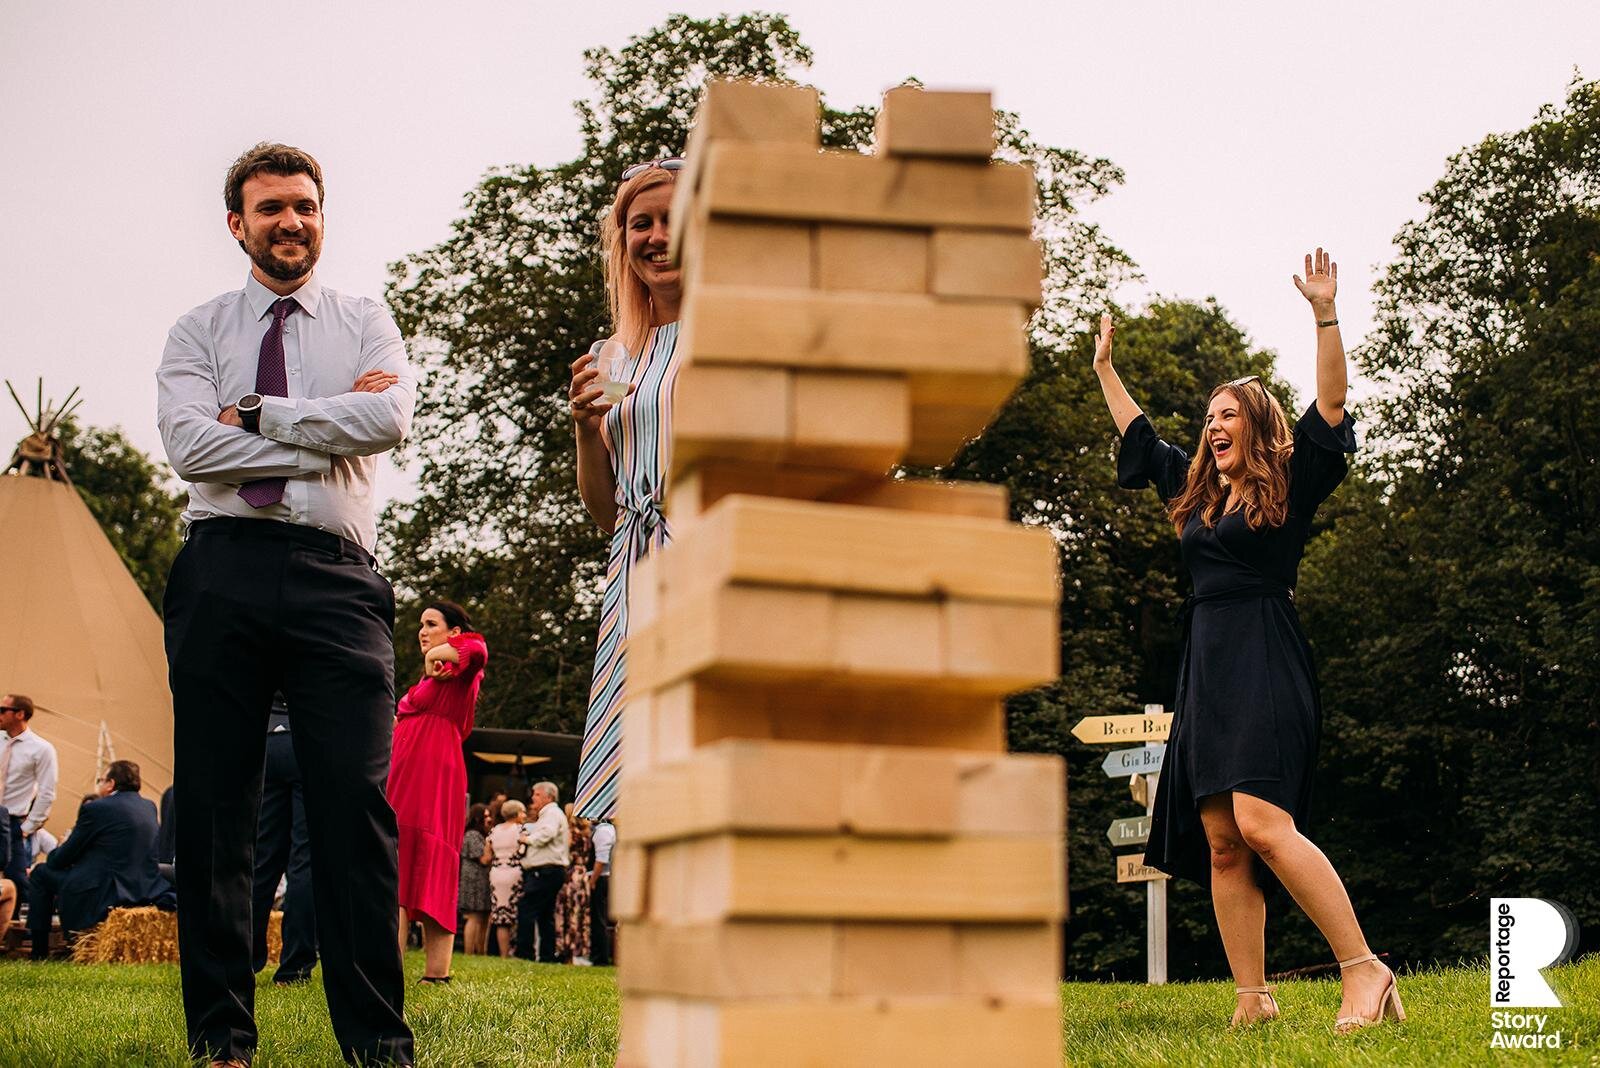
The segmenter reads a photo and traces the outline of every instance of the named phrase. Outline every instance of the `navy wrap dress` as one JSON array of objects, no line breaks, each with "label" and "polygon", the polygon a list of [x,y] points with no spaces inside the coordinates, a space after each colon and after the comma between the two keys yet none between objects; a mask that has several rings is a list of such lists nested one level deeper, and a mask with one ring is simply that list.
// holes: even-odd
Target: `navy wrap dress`
[{"label": "navy wrap dress", "polygon": [[[1322,715],[1311,653],[1292,601],[1297,572],[1316,509],[1348,473],[1347,454],[1356,451],[1354,424],[1347,414],[1339,427],[1330,427],[1312,404],[1294,427],[1287,518],[1281,527],[1251,530],[1241,511],[1224,515],[1210,528],[1191,515],[1181,535],[1181,554],[1194,586],[1182,610],[1184,632],[1172,726],[1155,802],[1144,862],[1168,874],[1210,885],[1209,849],[1199,814],[1199,801],[1211,795],[1237,791],[1266,800],[1291,814],[1298,829],[1305,830]],[[1153,485],[1164,502],[1182,493],[1190,460],[1185,450],[1161,440],[1142,413],[1125,431],[1118,458],[1118,485],[1132,489]],[[1258,865],[1258,879],[1269,875]]]}]

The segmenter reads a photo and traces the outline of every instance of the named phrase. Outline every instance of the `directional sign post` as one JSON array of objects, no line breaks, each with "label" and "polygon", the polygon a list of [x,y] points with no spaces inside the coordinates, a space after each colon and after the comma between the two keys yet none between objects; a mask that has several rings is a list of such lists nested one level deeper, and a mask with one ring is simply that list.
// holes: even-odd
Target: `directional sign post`
[{"label": "directional sign post", "polygon": [[[1083,717],[1072,730],[1073,736],[1089,744],[1147,743],[1142,746],[1114,750],[1103,760],[1102,769],[1109,778],[1128,777],[1133,798],[1147,809],[1144,817],[1114,820],[1107,833],[1113,847],[1145,844],[1148,840],[1160,776],[1173,717],[1159,705],[1146,705],[1142,714]],[[1167,875],[1144,864],[1144,854],[1117,855],[1117,882],[1145,882],[1147,891],[1147,981],[1154,986],[1167,983]]]}]

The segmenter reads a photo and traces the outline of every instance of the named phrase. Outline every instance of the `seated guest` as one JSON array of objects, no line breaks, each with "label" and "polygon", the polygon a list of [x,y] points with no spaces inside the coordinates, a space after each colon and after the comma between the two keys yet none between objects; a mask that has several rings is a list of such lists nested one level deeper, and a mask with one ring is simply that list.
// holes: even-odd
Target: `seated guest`
[{"label": "seated guest", "polygon": [[80,809],[79,823],[44,863],[33,868],[29,918],[33,959],[44,959],[48,952],[51,916],[58,904],[63,933],[80,932],[95,926],[115,907],[155,904],[169,908],[172,903],[171,886],[158,875],[155,849],[158,827],[156,805],[138,795],[141,782],[139,766],[127,760],[112,761],[101,783],[103,795]]},{"label": "seated guest", "polygon": [[10,880],[0,877],[0,946],[4,946],[4,939],[14,913],[17,902],[17,888]]}]

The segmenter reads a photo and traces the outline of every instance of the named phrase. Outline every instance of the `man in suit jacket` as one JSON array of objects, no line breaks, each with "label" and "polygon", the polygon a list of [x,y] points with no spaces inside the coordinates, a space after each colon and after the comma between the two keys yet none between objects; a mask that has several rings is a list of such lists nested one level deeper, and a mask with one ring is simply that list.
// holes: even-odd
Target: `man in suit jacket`
[{"label": "man in suit jacket", "polygon": [[101,785],[105,795],[84,806],[74,831],[33,871],[29,920],[32,959],[44,959],[48,954],[51,915],[58,907],[64,932],[80,932],[97,925],[114,907],[156,904],[172,906],[171,886],[158,874],[155,853],[158,824],[155,804],[139,795],[141,780],[138,764],[118,760],[109,766]]}]

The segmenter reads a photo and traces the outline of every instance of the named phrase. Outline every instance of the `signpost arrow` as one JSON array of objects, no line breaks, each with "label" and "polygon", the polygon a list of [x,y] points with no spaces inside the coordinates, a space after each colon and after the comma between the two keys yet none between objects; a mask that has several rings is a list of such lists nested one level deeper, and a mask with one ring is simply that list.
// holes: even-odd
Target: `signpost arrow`
[{"label": "signpost arrow", "polygon": [[1144,864],[1144,853],[1118,855],[1116,859],[1117,869],[1117,879],[1118,883],[1141,882],[1164,880],[1170,878],[1165,873]]},{"label": "signpost arrow", "polygon": [[1116,750],[1107,755],[1102,765],[1102,769],[1108,777],[1118,777],[1132,775],[1152,774],[1161,771],[1166,746],[1163,742],[1140,747]]},{"label": "signpost arrow", "polygon": [[1107,835],[1114,847],[1120,847],[1145,844],[1148,840],[1151,818],[1147,815],[1138,817],[1113,820],[1108,829]]},{"label": "signpost arrow", "polygon": [[1141,714],[1084,717],[1072,730],[1073,736],[1081,741],[1093,744],[1111,744],[1135,741],[1166,741],[1173,716],[1171,712],[1150,712]]}]

